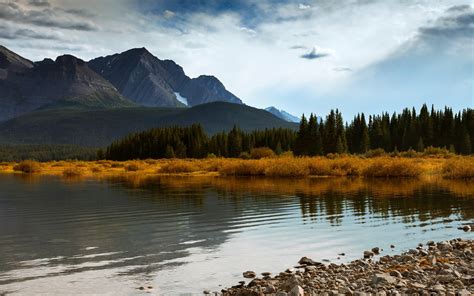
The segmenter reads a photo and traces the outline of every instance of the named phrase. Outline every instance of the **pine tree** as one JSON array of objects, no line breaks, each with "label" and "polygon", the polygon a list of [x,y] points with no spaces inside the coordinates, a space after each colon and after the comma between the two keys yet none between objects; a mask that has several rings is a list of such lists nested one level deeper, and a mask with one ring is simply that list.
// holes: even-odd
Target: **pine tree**
[{"label": "pine tree", "polygon": [[463,137],[460,152],[463,154],[467,155],[471,154],[472,150],[472,147],[469,134],[466,131]]},{"label": "pine tree", "polygon": [[167,158],[175,158],[175,155],[173,147],[169,145],[167,145],[166,148],[164,157]]}]

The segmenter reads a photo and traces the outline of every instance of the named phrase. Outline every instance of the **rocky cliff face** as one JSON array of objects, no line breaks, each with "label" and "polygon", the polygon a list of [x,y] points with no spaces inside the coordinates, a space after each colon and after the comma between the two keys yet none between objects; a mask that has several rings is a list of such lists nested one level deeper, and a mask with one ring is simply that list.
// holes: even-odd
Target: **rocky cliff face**
[{"label": "rocky cliff face", "polygon": [[202,76],[192,79],[187,76],[181,67],[171,60],[161,60],[154,56],[144,48],[138,48],[129,50],[120,54],[97,58],[88,62],[88,65],[94,70],[112,83],[124,96],[141,105],[148,106],[158,106],[173,107],[184,106],[182,99],[178,99],[177,94],[187,100],[189,106],[193,106],[205,103],[219,101],[242,104],[241,100],[225,89],[222,83],[216,78],[212,76]]},{"label": "rocky cliff face", "polygon": [[41,62],[33,63],[19,56],[4,48],[0,48],[0,120],[5,120],[36,109],[48,106],[59,106],[72,105],[97,108],[110,107],[132,106],[134,104],[122,97],[113,85],[89,68],[85,62],[75,57],[68,55],[60,56],[56,60],[46,59]]}]

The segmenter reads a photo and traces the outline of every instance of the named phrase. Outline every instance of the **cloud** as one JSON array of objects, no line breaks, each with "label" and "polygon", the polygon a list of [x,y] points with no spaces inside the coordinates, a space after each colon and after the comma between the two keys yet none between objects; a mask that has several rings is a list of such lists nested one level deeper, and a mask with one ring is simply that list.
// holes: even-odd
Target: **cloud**
[{"label": "cloud", "polygon": [[305,46],[299,45],[295,45],[288,48],[293,50],[297,49],[307,49],[307,47]]},{"label": "cloud", "polygon": [[460,6],[454,6],[450,8],[446,11],[447,15],[439,18],[433,25],[420,28],[419,31],[420,38],[428,37],[445,37],[450,39],[458,37],[474,38],[474,10],[471,6],[467,5]]},{"label": "cloud", "polygon": [[87,31],[96,31],[98,28],[93,22],[80,18],[70,17],[72,16],[67,14],[76,14],[79,12],[71,10],[66,13],[57,13],[65,10],[48,7],[39,9],[30,9],[24,6],[9,2],[0,2],[0,20],[13,22],[19,24],[29,24],[37,26],[72,30]]},{"label": "cloud", "polygon": [[60,40],[60,37],[56,34],[35,31],[31,29],[25,28],[12,28],[11,26],[0,24],[0,38],[3,39],[15,40],[20,39],[27,39],[50,40]]},{"label": "cloud", "polygon": [[458,5],[450,7],[447,11],[450,12],[463,11],[471,9],[471,6],[469,5]]},{"label": "cloud", "polygon": [[300,56],[302,58],[310,60],[322,58],[329,56],[330,56],[330,50],[326,50],[321,48],[317,46],[316,46],[312,48],[310,52],[307,53]]},{"label": "cloud", "polygon": [[312,7],[309,5],[307,5],[300,3],[298,6],[299,9],[304,10],[309,9]]},{"label": "cloud", "polygon": [[336,67],[332,69],[334,70],[332,71],[341,72],[352,72],[353,70],[349,67]]},{"label": "cloud", "polygon": [[47,1],[49,0],[29,0],[28,3],[29,4],[33,6],[42,7],[49,7],[52,5]]}]

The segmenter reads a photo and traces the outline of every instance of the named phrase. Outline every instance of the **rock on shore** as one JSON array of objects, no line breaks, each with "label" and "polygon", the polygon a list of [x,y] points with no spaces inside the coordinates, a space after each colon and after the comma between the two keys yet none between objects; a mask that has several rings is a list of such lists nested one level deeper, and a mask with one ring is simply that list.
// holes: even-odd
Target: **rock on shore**
[{"label": "rock on shore", "polygon": [[247,285],[241,284],[217,293],[221,295],[250,296],[271,295],[282,296],[323,295],[442,295],[474,295],[474,240],[453,239],[454,240],[435,243],[429,242],[425,248],[421,246],[400,255],[379,257],[377,261],[369,258],[357,260],[347,264],[334,264],[324,265],[304,256],[295,270],[289,269],[273,277],[254,278]]}]

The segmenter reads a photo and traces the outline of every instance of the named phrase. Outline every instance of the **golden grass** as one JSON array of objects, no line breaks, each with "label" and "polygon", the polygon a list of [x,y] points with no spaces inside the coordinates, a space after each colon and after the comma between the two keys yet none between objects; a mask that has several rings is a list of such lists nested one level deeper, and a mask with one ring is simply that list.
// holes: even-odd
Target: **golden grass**
[{"label": "golden grass", "polygon": [[190,173],[194,172],[199,171],[201,170],[199,165],[194,161],[189,161],[177,159],[172,161],[171,161],[164,164],[159,168],[157,172],[160,173],[169,174]]},{"label": "golden grass", "polygon": [[255,159],[230,159],[217,157],[202,159],[185,159],[133,160],[120,162],[103,160],[97,161],[63,161],[39,163],[34,161],[24,161],[20,163],[2,163],[0,168],[2,172],[7,173],[17,172],[56,175],[75,175],[74,170],[80,171],[80,177],[107,177],[121,175],[139,174],[141,176],[172,175],[181,175],[244,176],[255,176],[293,178],[320,177],[332,177],[347,176],[373,178],[391,178],[395,177],[414,178],[425,176],[430,177],[459,178],[474,178],[474,156],[458,156],[440,157],[424,156],[420,154],[416,157],[392,157],[388,155],[376,156],[368,158],[362,156],[340,155],[332,155],[328,157],[295,157],[285,154],[284,156]]},{"label": "golden grass", "polygon": [[445,161],[442,168],[442,173],[445,178],[455,179],[459,179],[474,178],[474,157],[462,157],[452,158]]},{"label": "golden grass", "polygon": [[416,159],[392,158],[379,158],[378,161],[374,161],[369,164],[362,172],[363,176],[368,177],[419,177],[423,172],[421,165]]}]

